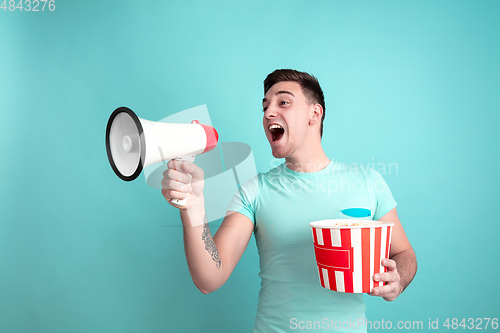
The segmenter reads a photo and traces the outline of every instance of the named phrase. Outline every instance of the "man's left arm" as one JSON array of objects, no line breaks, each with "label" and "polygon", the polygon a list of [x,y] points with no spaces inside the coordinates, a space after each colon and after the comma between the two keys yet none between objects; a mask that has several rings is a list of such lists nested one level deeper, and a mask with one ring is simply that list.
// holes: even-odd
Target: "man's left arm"
[{"label": "man's left arm", "polygon": [[388,282],[383,286],[373,288],[369,295],[382,297],[387,301],[392,301],[396,299],[411,282],[416,273],[417,267],[416,257],[412,247],[408,240],[402,225],[398,217],[396,207],[379,219],[382,221],[394,223],[392,234],[390,259],[382,259],[382,265],[388,268],[388,272],[374,274],[372,278],[376,281],[381,281]]}]

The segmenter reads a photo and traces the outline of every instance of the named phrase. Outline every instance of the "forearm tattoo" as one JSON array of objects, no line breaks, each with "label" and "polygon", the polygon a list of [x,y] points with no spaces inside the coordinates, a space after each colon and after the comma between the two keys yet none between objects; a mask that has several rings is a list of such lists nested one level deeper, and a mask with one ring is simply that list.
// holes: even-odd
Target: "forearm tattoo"
[{"label": "forearm tattoo", "polygon": [[210,254],[212,258],[215,262],[216,263],[216,267],[219,269],[221,265],[221,261],[219,253],[214,242],[208,225],[208,221],[206,215],[204,217],[203,225],[202,240],[203,240],[205,244],[205,248]]}]

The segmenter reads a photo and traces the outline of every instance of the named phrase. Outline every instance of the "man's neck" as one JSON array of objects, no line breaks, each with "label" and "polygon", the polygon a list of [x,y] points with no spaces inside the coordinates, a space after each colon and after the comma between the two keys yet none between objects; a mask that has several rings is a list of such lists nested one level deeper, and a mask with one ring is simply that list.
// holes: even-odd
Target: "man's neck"
[{"label": "man's neck", "polygon": [[317,147],[312,147],[308,149],[299,150],[293,153],[292,156],[285,157],[285,163],[288,168],[294,171],[301,172],[305,172],[310,173],[319,171],[327,167],[330,162],[323,149],[320,143]]}]

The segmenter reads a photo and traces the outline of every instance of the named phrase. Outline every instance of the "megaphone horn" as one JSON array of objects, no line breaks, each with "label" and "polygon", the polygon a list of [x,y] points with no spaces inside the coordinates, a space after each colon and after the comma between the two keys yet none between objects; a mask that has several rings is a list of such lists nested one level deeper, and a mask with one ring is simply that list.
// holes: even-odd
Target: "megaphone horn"
[{"label": "megaphone horn", "polygon": [[180,158],[184,156],[201,154],[214,149],[218,142],[218,133],[212,126],[201,124],[196,120],[189,124],[180,124],[157,122],[141,119],[130,109],[126,107],[118,107],[111,115],[106,126],[106,149],[109,162],[116,175],[124,181],[131,181],[137,178],[144,168],[152,164],[165,160]]}]

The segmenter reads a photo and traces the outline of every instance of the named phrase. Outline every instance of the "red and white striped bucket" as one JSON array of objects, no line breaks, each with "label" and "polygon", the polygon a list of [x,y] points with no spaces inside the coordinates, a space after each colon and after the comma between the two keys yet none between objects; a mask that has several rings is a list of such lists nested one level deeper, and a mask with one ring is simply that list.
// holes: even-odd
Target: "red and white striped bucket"
[{"label": "red and white striped bucket", "polygon": [[316,258],[321,286],[334,291],[350,293],[367,293],[377,286],[381,286],[385,283],[373,281],[373,275],[380,272],[384,272],[388,269],[381,265],[382,258],[389,258],[390,250],[393,223],[378,221],[347,219],[332,219],[313,222],[311,224]]}]

